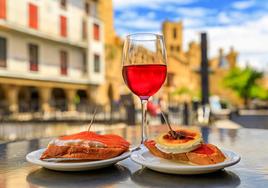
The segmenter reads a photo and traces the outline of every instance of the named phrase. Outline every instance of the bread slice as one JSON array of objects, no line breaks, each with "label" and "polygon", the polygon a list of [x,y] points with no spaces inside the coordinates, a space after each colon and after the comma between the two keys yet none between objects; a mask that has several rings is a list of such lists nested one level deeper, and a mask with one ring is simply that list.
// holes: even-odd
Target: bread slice
[{"label": "bread slice", "polygon": [[219,162],[223,162],[226,158],[222,152],[215,146],[211,144],[203,144],[198,148],[190,152],[177,154],[171,153],[166,153],[159,150],[155,145],[155,141],[151,140],[147,141],[145,141],[145,145],[152,154],[158,157],[166,159],[171,160],[182,162],[187,162],[199,165],[207,165],[219,163]]},{"label": "bread slice", "polygon": [[202,144],[201,147],[193,151],[186,153],[187,156],[190,162],[201,165],[206,165],[219,163],[224,161],[226,158],[222,152],[215,146],[211,144]]},{"label": "bread slice", "polygon": [[53,158],[65,159],[86,160],[102,160],[112,158],[118,156],[123,153],[129,150],[129,143],[123,138],[117,135],[109,134],[104,135],[100,135],[96,133],[88,131],[82,132],[66,136],[63,136],[53,140],[50,142],[47,148],[40,158],[41,160]]},{"label": "bread slice", "polygon": [[82,160],[102,160],[112,158],[118,156],[128,150],[127,148],[93,148],[81,146],[73,145],[75,146],[63,146],[49,145],[45,152],[44,152],[40,158],[42,160],[52,158],[70,158]]}]

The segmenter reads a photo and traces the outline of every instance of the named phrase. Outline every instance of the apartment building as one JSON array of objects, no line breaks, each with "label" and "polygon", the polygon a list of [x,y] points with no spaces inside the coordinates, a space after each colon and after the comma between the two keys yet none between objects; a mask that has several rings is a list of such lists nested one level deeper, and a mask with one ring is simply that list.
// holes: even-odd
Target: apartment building
[{"label": "apartment building", "polygon": [[96,97],[95,88],[105,82],[104,31],[104,23],[99,19],[98,6],[100,1],[94,0],[0,0],[0,109],[0,113],[12,113],[37,111],[48,112],[60,110],[61,111],[70,111],[79,110],[79,105],[87,104]]}]

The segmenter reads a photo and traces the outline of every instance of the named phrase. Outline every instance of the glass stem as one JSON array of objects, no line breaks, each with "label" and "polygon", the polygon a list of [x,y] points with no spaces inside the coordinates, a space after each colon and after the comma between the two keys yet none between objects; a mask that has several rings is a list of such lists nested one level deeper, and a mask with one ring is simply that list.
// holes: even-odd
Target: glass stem
[{"label": "glass stem", "polygon": [[147,138],[146,130],[147,128],[147,121],[146,123],[147,119],[146,116],[147,104],[148,100],[143,100],[142,98],[141,102],[142,112],[142,121],[141,136],[141,144],[143,144],[143,143]]}]

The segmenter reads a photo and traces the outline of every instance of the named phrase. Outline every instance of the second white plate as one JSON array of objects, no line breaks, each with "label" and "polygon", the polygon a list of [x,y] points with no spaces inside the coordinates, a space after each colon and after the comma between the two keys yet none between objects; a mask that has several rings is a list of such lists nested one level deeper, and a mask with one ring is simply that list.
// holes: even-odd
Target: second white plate
[{"label": "second white plate", "polygon": [[230,166],[234,165],[240,161],[240,156],[237,154],[233,152],[228,150],[222,149],[221,150],[225,155],[227,159],[223,162],[217,164],[209,165],[192,165],[181,163],[176,162],[160,158],[153,155],[149,152],[147,148],[143,147],[141,148],[143,149],[133,152],[131,155],[131,159],[135,162],[148,168],[155,171],[172,174],[201,174],[210,173],[224,168]]},{"label": "second white plate", "polygon": [[40,149],[29,153],[26,157],[27,161],[33,164],[34,164],[50,169],[60,171],[76,171],[89,170],[93,170],[102,168],[113,165],[114,164],[120,161],[125,159],[130,156],[130,152],[126,152],[122,154],[119,156],[109,159],[97,161],[81,162],[49,162],[41,160],[40,161],[40,157],[45,150],[46,149]]}]

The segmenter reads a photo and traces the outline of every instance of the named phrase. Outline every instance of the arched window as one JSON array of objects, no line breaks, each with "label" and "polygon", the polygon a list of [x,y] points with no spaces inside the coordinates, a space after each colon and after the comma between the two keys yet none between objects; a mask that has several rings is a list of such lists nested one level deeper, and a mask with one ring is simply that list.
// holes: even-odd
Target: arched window
[{"label": "arched window", "polygon": [[173,28],[173,38],[176,39],[177,37],[177,29],[175,28]]}]

